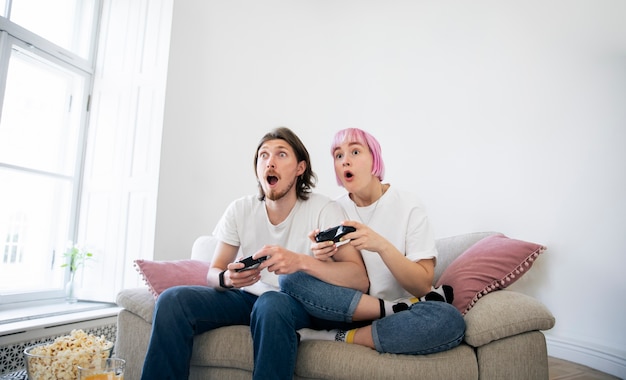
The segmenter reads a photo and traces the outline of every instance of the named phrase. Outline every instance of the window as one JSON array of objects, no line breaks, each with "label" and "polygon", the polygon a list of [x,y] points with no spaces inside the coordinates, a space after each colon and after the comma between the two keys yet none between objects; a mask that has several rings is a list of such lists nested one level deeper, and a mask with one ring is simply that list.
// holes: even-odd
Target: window
[{"label": "window", "polygon": [[60,264],[71,241],[94,252],[94,259],[76,275],[78,299],[112,302],[121,288],[141,286],[142,281],[133,267],[133,259],[153,259],[160,152],[173,0],[127,1],[105,0],[0,0],[0,305],[17,301],[64,298],[63,286],[70,276]]},{"label": "window", "polygon": [[94,32],[93,27],[96,23],[95,11],[97,4],[95,0],[58,0],[54,1],[46,0],[14,0],[9,2],[10,10],[5,7],[3,16],[8,18],[14,23],[42,37],[64,49],[72,52],[85,60],[90,60],[90,55],[93,50]]},{"label": "window", "polygon": [[0,234],[2,255],[0,261],[0,303],[47,298],[62,297],[64,284],[68,276],[67,269],[61,268],[64,259],[63,254],[76,239],[82,178],[83,160],[85,155],[88,103],[92,83],[97,21],[99,6],[98,0],[13,0],[0,3],[3,7],[0,23]]}]

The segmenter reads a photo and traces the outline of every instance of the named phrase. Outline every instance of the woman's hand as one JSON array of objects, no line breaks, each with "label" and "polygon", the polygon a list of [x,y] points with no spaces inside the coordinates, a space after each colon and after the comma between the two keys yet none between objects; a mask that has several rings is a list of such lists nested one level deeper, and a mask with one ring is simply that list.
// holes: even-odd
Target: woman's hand
[{"label": "woman's hand", "polygon": [[355,221],[345,221],[342,225],[354,227],[357,231],[345,235],[343,239],[350,239],[349,243],[358,250],[367,250],[373,252],[381,253],[389,243],[388,240],[383,237],[366,225]]},{"label": "woman's hand", "polygon": [[355,232],[346,235],[345,238],[351,239],[350,244],[358,250],[365,250],[378,253],[381,258],[391,273],[402,287],[410,293],[420,298],[430,290],[434,274],[434,259],[424,259],[414,262],[408,259],[394,246],[386,239],[364,224],[354,221],[345,221],[344,225],[356,228]]}]

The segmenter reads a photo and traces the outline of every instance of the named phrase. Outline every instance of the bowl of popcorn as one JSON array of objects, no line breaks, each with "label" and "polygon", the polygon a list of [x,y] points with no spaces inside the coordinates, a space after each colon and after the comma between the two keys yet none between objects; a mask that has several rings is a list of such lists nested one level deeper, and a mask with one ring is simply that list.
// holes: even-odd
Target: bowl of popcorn
[{"label": "bowl of popcorn", "polygon": [[78,366],[87,366],[94,362],[111,357],[113,347],[113,343],[109,341],[103,336],[99,337],[85,333],[83,330],[73,330],[70,335],[58,337],[52,342],[42,343],[26,348],[24,352],[28,376],[28,380],[46,380],[59,379],[74,380],[78,379]]}]

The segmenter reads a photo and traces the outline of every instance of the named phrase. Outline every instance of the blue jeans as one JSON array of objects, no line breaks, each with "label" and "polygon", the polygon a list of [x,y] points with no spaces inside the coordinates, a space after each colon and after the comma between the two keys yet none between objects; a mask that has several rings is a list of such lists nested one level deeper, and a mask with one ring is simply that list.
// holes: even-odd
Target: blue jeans
[{"label": "blue jeans", "polygon": [[271,291],[258,296],[239,290],[219,291],[213,288],[200,286],[180,286],[167,289],[157,299],[153,317],[152,331],[142,373],[142,379],[151,380],[168,379],[179,380],[188,378],[194,336],[220,327],[234,325],[250,325],[254,350],[254,379],[293,379],[297,354],[298,341],[296,330],[305,327],[310,327],[311,318],[301,304],[284,293]]},{"label": "blue jeans", "polygon": [[[453,306],[445,302],[432,301],[414,303],[408,310],[393,314],[372,322],[372,337],[377,351],[383,353],[408,354],[429,354],[444,351],[458,346],[464,338],[465,322],[461,313]],[[282,275],[279,279],[282,291],[300,301],[310,315],[319,318],[335,322],[336,328],[345,329],[346,323],[351,323],[353,314],[363,293],[353,289],[332,285],[301,272],[288,275]],[[354,327],[360,327],[360,323],[354,323]]]}]

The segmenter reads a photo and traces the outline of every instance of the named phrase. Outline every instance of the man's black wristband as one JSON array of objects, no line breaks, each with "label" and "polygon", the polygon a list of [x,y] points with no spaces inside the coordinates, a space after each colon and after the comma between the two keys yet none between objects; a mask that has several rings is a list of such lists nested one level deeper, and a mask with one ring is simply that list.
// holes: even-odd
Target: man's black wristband
[{"label": "man's black wristband", "polygon": [[228,270],[223,270],[225,271],[220,272],[219,277],[219,283],[220,287],[227,289],[233,288],[233,286],[226,286],[224,282],[224,273]]}]

